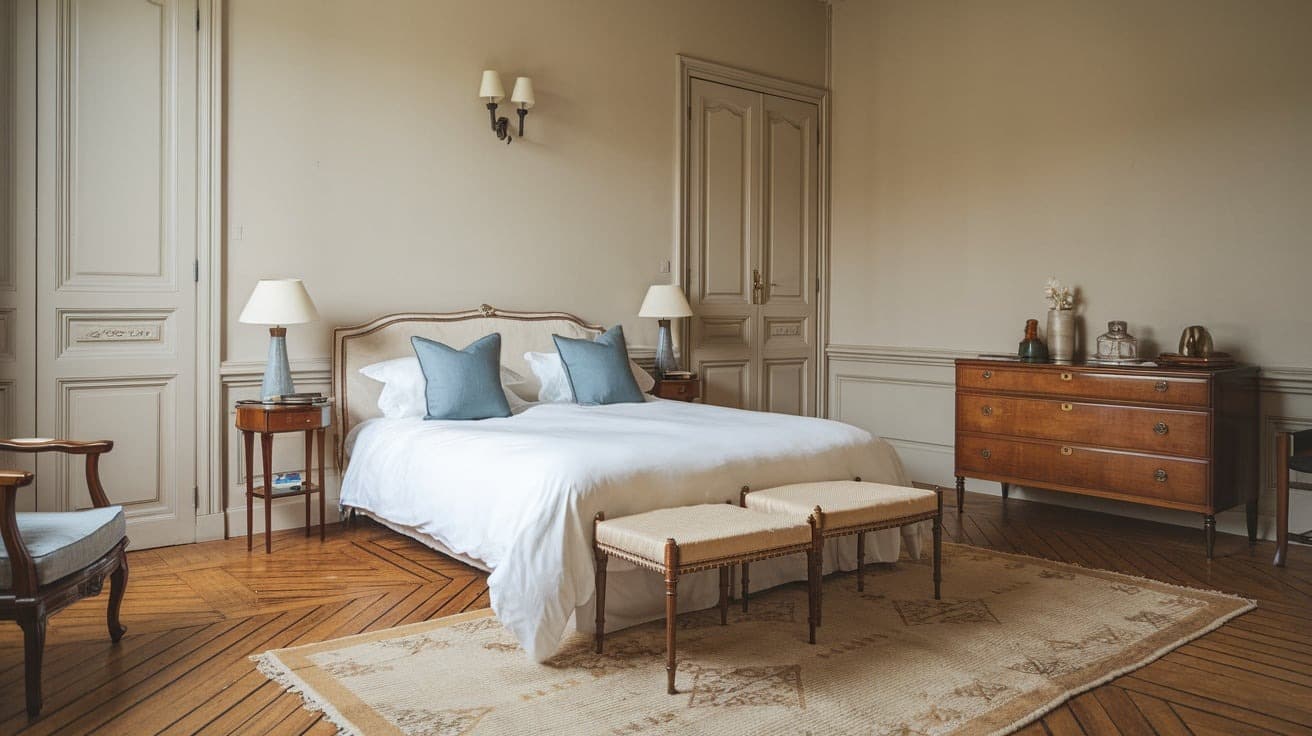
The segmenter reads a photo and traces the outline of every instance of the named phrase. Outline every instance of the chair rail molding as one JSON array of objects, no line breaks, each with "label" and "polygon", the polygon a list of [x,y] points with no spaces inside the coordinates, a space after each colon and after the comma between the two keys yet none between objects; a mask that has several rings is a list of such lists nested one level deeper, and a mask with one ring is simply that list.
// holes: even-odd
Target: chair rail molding
[{"label": "chair rail molding", "polygon": [[[912,480],[949,485],[954,479],[955,359],[977,357],[980,352],[948,348],[862,344],[829,344],[825,350],[829,366],[825,380],[828,396],[828,417],[857,425],[887,440],[898,452]],[[1260,510],[1259,533],[1269,539],[1274,534],[1274,474],[1272,458],[1276,431],[1312,426],[1312,368],[1300,366],[1263,366],[1259,379],[1261,401]],[[1196,526],[1195,514],[1141,508],[1133,505],[1037,489],[1013,488],[1014,497],[1188,526]],[[1218,515],[1218,529],[1243,535],[1246,523],[1241,509]],[[972,491],[1000,494],[998,484],[971,479],[967,484]],[[1312,526],[1312,508],[1296,508],[1292,525]]]}]

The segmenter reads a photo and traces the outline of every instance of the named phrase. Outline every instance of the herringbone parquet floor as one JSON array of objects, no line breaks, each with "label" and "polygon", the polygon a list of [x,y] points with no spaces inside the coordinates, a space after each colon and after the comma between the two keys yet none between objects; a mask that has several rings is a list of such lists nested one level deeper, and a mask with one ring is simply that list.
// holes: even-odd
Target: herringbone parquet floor
[{"label": "herringbone parquet floor", "polygon": [[[316,641],[428,619],[488,605],[485,575],[376,525],[364,523],[352,529],[333,527],[325,544],[290,531],[275,535],[274,554],[246,553],[244,538],[130,553],[131,579],[123,613],[128,632],[119,646],[110,646],[104,624],[105,595],[78,604],[52,619],[48,635],[43,716],[30,723],[23,711],[21,637],[15,625],[0,626],[0,733],[209,734],[331,734],[336,729],[259,674],[247,656],[267,649]],[[1294,547],[1288,569],[1272,569],[1270,542],[1252,549],[1239,537],[1220,535],[1217,559],[1209,564],[1202,555],[1199,531],[1019,501],[969,494],[964,515],[946,512],[947,536],[961,542],[1140,575],[1184,585],[1225,590],[1258,599],[1260,608],[1149,665],[1070,701],[1021,733],[1027,734],[1312,734],[1312,548]]]}]

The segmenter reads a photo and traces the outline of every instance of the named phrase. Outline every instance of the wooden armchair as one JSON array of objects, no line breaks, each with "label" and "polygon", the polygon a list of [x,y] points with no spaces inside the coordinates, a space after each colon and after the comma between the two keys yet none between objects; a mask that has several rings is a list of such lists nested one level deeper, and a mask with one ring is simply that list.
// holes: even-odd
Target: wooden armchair
[{"label": "wooden armchair", "polygon": [[0,451],[23,453],[56,452],[86,456],[85,474],[94,508],[85,511],[20,513],[15,510],[18,490],[32,482],[32,473],[0,470],[0,532],[6,555],[0,558],[0,620],[15,620],[24,631],[26,707],[30,717],[38,715],[42,706],[41,673],[47,617],[81,599],[100,594],[105,576],[112,578],[107,618],[111,641],[118,642],[126,631],[119,621],[119,612],[129,574],[124,547],[128,544],[123,510],[111,505],[99,479],[99,456],[113,449],[112,441],[79,442],[63,440],[0,440]]},{"label": "wooden armchair", "polygon": [[1282,432],[1277,434],[1276,443],[1277,545],[1274,564],[1281,567],[1285,565],[1288,542],[1290,538],[1304,544],[1312,544],[1312,531],[1291,534],[1289,530],[1290,504],[1290,489],[1312,490],[1312,484],[1291,483],[1290,472],[1312,473],[1312,429],[1294,433]]}]

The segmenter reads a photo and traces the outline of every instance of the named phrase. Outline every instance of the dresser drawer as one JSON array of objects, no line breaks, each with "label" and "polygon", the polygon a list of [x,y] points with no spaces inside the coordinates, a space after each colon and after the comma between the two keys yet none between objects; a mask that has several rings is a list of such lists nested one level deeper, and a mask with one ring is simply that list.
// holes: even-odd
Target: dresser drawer
[{"label": "dresser drawer", "polygon": [[1209,406],[1210,392],[1207,380],[1150,374],[1138,375],[1130,373],[1103,373],[1087,370],[1035,369],[972,364],[957,366],[957,387],[968,389],[1051,395],[1080,399],[1111,400],[1185,406]]},{"label": "dresser drawer", "polygon": [[1049,484],[1075,490],[1087,489],[1113,495],[1153,499],[1175,505],[1206,507],[1210,463],[1205,461],[1142,455],[1050,442],[998,438],[958,433],[956,447],[957,473],[966,476],[1010,478],[1021,484],[1028,480],[1040,485]]},{"label": "dresser drawer", "polygon": [[1208,456],[1208,412],[1061,401],[1057,399],[1033,399],[995,395],[960,393],[957,400],[957,427],[963,431],[1045,439],[1134,450],[1158,454],[1182,455],[1203,458]]}]

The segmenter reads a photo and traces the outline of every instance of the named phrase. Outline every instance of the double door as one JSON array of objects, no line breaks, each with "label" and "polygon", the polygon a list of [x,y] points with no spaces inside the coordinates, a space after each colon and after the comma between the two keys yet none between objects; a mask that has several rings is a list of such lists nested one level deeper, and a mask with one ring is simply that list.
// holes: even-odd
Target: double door
[{"label": "double door", "polygon": [[689,226],[688,290],[694,313],[689,343],[690,363],[702,378],[705,402],[747,409],[810,415],[816,414],[819,204],[819,109],[814,103],[694,78],[691,82],[687,203]]}]

